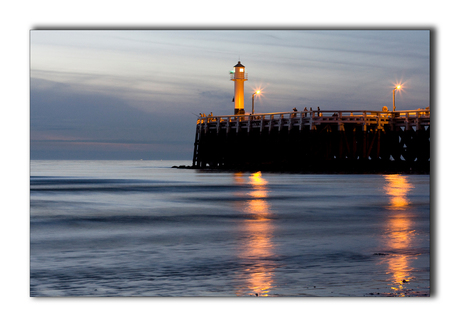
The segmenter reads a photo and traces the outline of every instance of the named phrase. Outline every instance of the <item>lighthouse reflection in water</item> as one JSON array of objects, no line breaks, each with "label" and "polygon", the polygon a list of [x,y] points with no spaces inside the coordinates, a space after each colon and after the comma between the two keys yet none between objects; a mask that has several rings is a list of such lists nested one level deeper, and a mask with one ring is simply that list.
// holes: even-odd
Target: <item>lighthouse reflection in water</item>
[{"label": "lighthouse reflection in water", "polygon": [[270,219],[270,206],[266,199],[268,195],[267,182],[262,176],[260,172],[250,174],[247,181],[246,181],[242,173],[235,173],[234,177],[236,183],[241,185],[246,183],[251,187],[247,193],[247,200],[235,202],[237,206],[244,214],[249,215],[249,219],[245,219],[241,225],[240,231],[243,236],[240,243],[239,256],[244,262],[257,262],[257,264],[250,264],[244,271],[247,283],[237,290],[236,295],[253,294],[257,296],[268,296],[271,288],[274,267],[266,262],[273,254],[273,246],[272,239],[274,227]]}]

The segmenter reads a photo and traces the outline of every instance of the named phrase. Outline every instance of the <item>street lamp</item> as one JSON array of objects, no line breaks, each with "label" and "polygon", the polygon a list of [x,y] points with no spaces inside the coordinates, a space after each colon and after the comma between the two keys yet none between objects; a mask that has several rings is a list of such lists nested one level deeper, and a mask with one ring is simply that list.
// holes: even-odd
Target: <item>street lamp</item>
[{"label": "street lamp", "polygon": [[259,94],[260,94],[260,92],[262,91],[258,90],[252,94],[252,114],[254,114],[254,95]]},{"label": "street lamp", "polygon": [[394,112],[396,107],[395,106],[395,91],[400,89],[401,87],[401,85],[397,85],[393,90],[393,112]]}]

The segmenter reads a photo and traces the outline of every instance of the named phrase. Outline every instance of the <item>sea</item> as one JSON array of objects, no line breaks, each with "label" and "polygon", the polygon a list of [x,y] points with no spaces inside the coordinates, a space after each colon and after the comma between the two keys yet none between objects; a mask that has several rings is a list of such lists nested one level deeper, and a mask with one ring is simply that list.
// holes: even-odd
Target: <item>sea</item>
[{"label": "sea", "polygon": [[190,165],[190,161],[137,161],[31,160],[30,165],[30,297],[395,297],[430,297],[430,175],[372,174],[306,174],[178,169],[172,166]]}]

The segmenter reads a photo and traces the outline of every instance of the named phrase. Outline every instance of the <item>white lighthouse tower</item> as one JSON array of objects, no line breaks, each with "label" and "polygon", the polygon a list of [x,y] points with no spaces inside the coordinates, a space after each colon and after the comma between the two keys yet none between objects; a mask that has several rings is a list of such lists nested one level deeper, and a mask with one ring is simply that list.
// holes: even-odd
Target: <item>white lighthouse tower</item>
[{"label": "white lighthouse tower", "polygon": [[247,81],[247,74],[245,71],[245,66],[239,62],[234,66],[234,70],[230,72],[231,80],[234,81],[234,114],[236,115],[241,114],[245,114],[244,107],[244,82]]}]

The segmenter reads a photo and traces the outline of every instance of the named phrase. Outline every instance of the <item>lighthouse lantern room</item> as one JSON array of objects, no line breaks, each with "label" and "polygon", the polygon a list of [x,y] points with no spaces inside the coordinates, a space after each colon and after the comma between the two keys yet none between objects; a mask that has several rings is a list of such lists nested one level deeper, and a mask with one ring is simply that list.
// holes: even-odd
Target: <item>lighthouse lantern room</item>
[{"label": "lighthouse lantern room", "polygon": [[244,67],[239,60],[238,63],[234,66],[234,70],[230,72],[231,80],[234,81],[234,114],[237,115],[241,114],[245,114],[244,107],[244,82],[247,81],[247,74],[245,70],[245,65]]}]

